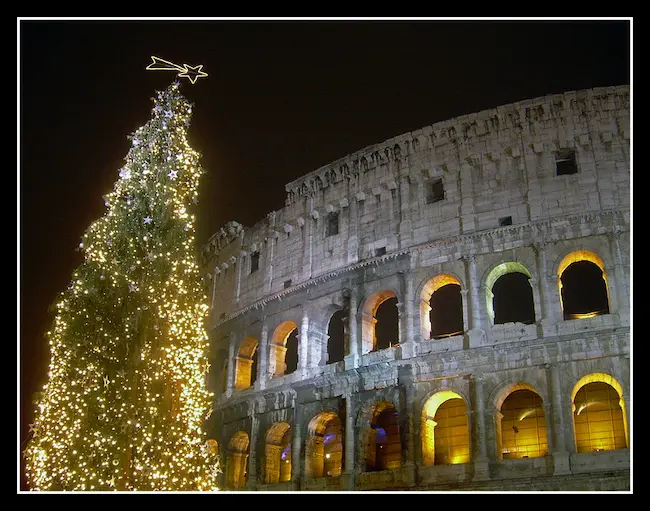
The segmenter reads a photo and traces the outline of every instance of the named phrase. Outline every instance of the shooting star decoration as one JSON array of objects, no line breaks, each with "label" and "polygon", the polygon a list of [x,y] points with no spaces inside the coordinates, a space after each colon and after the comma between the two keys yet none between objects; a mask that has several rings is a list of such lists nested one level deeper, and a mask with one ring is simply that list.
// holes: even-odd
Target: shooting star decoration
[{"label": "shooting star decoration", "polygon": [[178,65],[155,56],[151,56],[153,62],[147,66],[145,70],[151,70],[178,71],[178,77],[184,77],[189,79],[193,85],[199,77],[208,77],[208,74],[202,71],[203,65],[193,66],[189,66],[188,64]]}]

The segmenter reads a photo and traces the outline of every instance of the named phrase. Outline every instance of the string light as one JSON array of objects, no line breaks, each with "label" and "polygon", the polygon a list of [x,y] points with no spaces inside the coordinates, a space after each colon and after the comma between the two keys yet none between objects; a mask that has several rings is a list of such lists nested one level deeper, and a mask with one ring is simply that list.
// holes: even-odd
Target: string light
[{"label": "string light", "polygon": [[56,305],[56,316],[48,336],[51,356],[47,382],[39,399],[25,454],[28,485],[35,490],[154,490],[212,491],[217,489],[216,478],[220,468],[216,448],[206,449],[203,427],[211,406],[211,395],[206,389],[208,339],[204,327],[207,307],[194,252],[194,216],[190,210],[197,201],[200,174],[199,154],[190,148],[187,135],[192,109],[175,82],[155,97],[150,121],[130,136],[132,146],[112,192],[105,196],[106,213],[87,228],[79,248],[85,256]]}]

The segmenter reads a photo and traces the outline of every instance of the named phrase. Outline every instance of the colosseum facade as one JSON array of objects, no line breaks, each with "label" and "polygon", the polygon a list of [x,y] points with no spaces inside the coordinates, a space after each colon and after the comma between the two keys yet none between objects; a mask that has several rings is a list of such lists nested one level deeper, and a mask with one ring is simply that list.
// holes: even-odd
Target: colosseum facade
[{"label": "colosseum facade", "polygon": [[208,430],[218,444],[223,470],[221,488],[238,491],[485,490],[489,491],[630,490],[630,90],[626,85],[569,92],[523,101],[437,123],[360,150],[286,184],[286,204],[249,228],[230,221],[202,247],[202,265],[210,307],[208,330],[211,343],[208,383],[215,396]]}]

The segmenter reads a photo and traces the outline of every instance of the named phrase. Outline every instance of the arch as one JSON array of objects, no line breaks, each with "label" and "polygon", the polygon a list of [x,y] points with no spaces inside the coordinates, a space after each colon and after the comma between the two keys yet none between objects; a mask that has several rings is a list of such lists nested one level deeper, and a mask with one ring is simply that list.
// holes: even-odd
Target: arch
[{"label": "arch", "polygon": [[[562,311],[565,320],[584,319],[603,314],[608,314],[610,301],[609,288],[604,262],[598,254],[588,250],[577,250],[569,253],[561,260],[558,266],[558,287]],[[600,274],[591,271],[586,280],[587,288],[587,296],[580,292],[585,286],[585,278],[580,278],[580,283],[571,283],[571,271],[583,265],[583,273],[588,272],[591,264],[600,270]]]},{"label": "arch", "polygon": [[247,465],[248,457],[249,437],[247,433],[243,431],[237,431],[231,438],[228,445],[226,468],[225,481],[226,486],[233,489],[242,488],[246,485],[247,477]]},{"label": "arch", "polygon": [[275,422],[267,431],[265,439],[265,448],[264,455],[263,476],[265,484],[275,484],[290,481],[291,477],[291,428],[289,424],[285,422]]},{"label": "arch", "polygon": [[426,466],[437,464],[451,464],[468,463],[470,459],[470,443],[469,426],[466,403],[464,398],[453,390],[441,390],[430,396],[423,405],[421,417],[422,464]]},{"label": "arch", "polygon": [[625,401],[623,397],[623,389],[619,382],[610,375],[603,373],[592,373],[582,377],[573,388],[571,395],[575,439],[577,452],[591,452],[627,448],[629,444],[629,435]]},{"label": "arch", "polygon": [[344,360],[345,354],[349,351],[348,342],[346,319],[347,312],[343,309],[337,309],[331,316],[328,322],[327,333],[327,364],[335,363]]},{"label": "arch", "polygon": [[[425,282],[420,293],[420,313],[421,331],[422,339],[447,337],[461,333],[464,329],[463,318],[462,300],[460,292],[462,288],[460,280],[456,277],[450,274],[439,274]],[[434,311],[432,301],[437,291],[442,290],[448,290],[448,286],[457,287],[458,295],[458,303],[454,303],[452,307],[447,311]],[[441,324],[442,316],[437,313],[443,313],[445,317],[451,312],[454,316],[454,320],[444,325]],[[451,295],[455,297],[455,290]],[[436,315],[440,320],[435,320]],[[460,321],[458,325],[458,318]]]},{"label": "arch", "polygon": [[341,420],[336,412],[329,410],[318,414],[308,423],[308,436],[305,446],[305,470],[308,477],[314,478],[339,476],[342,472],[343,462],[343,432]]},{"label": "arch", "polygon": [[[297,346],[298,342],[297,338],[298,330],[297,324],[293,321],[288,320],[281,323],[276,327],[272,335],[270,345],[269,365],[272,371],[272,377],[278,377],[293,372],[297,368],[298,356]],[[287,356],[288,351],[290,356],[288,361]]]},{"label": "arch", "polygon": [[241,341],[236,358],[235,390],[242,390],[251,387],[257,378],[257,349],[259,345],[257,339],[252,336],[248,336]]},{"label": "arch", "polygon": [[[397,296],[394,291],[385,289],[376,292],[370,295],[364,302],[361,311],[362,335],[362,353],[366,353],[378,350],[377,327],[378,321],[376,315],[380,306],[389,300],[393,300],[397,306]],[[395,318],[395,324],[380,325],[390,328],[389,336],[393,332],[399,332],[397,318]],[[397,344],[399,341],[398,333],[393,340],[387,340],[389,346]]]},{"label": "arch", "polygon": [[[509,274],[517,273],[525,275],[528,279],[529,286],[532,278],[532,274],[522,263],[515,261],[509,262],[504,262],[494,267],[488,274],[485,281],[486,293],[486,307],[491,324],[495,324],[494,294],[493,289],[495,284],[500,278]],[[531,286],[529,290],[517,289],[526,293],[523,297],[524,301],[522,303],[532,308],[533,322],[535,316],[533,295]],[[528,318],[525,322],[530,322]]]},{"label": "arch", "polygon": [[387,401],[381,401],[373,407],[370,421],[365,433],[365,465],[367,471],[377,471],[400,468],[403,462],[401,438],[399,424],[399,414],[394,404]]},{"label": "arch", "polygon": [[548,455],[547,427],[542,397],[529,384],[519,383],[509,387],[509,392],[503,394],[500,400],[498,419],[496,424],[497,428],[497,439],[499,443],[499,451],[503,459],[509,459],[530,458]]}]

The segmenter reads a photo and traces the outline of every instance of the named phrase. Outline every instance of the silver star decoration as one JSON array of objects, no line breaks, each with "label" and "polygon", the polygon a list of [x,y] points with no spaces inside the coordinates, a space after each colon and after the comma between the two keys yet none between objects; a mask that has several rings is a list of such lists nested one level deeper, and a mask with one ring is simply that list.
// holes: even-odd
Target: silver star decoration
[{"label": "silver star decoration", "polygon": [[178,172],[175,170],[171,170],[168,175],[171,179],[175,179],[177,176]]},{"label": "silver star decoration", "polygon": [[145,217],[144,219],[144,223],[147,224],[151,223],[152,219],[149,217]]},{"label": "silver star decoration", "polygon": [[108,386],[110,382],[109,378],[107,377],[109,376],[104,376],[103,378],[104,386],[107,387],[108,387]]},{"label": "silver star decoration", "polygon": [[115,487],[115,476],[112,476],[110,480],[109,478],[109,486],[111,487]]},{"label": "silver star decoration", "polygon": [[136,285],[134,283],[130,282],[129,285],[129,291],[131,292],[135,292],[137,289]]}]

